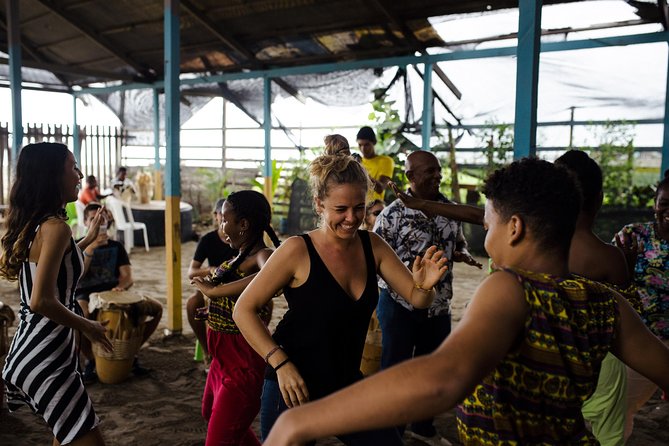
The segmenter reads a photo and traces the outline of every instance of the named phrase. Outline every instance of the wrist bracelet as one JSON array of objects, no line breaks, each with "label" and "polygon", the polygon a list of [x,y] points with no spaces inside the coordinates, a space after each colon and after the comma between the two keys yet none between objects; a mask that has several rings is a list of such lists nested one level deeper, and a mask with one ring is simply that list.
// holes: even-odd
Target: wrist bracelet
[{"label": "wrist bracelet", "polygon": [[424,288],[423,289],[422,284],[420,284],[414,283],[414,288],[420,291],[425,292],[429,292],[433,290],[433,287],[429,288],[430,289]]},{"label": "wrist bracelet", "polygon": [[94,256],[93,254],[89,254],[85,251],[87,250],[83,250],[82,252],[85,257],[93,258]]},{"label": "wrist bracelet", "polygon": [[280,362],[277,366],[273,368],[275,372],[277,371],[283,366],[289,362],[290,362],[290,359],[288,358],[287,357],[284,361]]},{"label": "wrist bracelet", "polygon": [[274,353],[280,349],[282,349],[282,345],[278,345],[273,348],[265,355],[264,360],[267,364],[269,360],[269,359]]}]

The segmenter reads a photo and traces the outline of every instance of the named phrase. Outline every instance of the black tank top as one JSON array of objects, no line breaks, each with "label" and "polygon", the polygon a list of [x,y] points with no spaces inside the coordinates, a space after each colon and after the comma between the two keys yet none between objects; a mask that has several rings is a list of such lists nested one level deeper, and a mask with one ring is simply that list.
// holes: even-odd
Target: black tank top
[{"label": "black tank top", "polygon": [[[278,325],[273,337],[278,344],[282,345],[285,352],[298,369],[306,384],[312,401],[349,385],[362,377],[359,369],[368,327],[372,313],[378,302],[378,291],[375,262],[368,232],[359,230],[358,234],[363,246],[367,272],[366,285],[361,297],[357,301],[350,297],[329,271],[317,252],[308,234],[301,235],[306,244],[310,259],[310,273],[305,283],[296,288],[285,288],[284,293],[289,308]],[[276,375],[270,366],[266,370],[266,379],[277,380]]]}]

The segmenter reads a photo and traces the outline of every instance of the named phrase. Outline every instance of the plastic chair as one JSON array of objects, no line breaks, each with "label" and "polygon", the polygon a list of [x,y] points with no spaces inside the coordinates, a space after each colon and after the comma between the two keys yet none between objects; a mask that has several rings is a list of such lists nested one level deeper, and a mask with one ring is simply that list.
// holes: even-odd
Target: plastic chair
[{"label": "plastic chair", "polygon": [[114,223],[118,231],[123,231],[124,235],[124,245],[127,252],[129,253],[134,245],[134,231],[142,229],[143,233],[145,248],[148,253],[149,249],[147,229],[145,224],[141,222],[135,222],[133,218],[129,204],[126,203],[114,197],[108,197],[106,200],[106,205],[111,212],[114,219]]},{"label": "plastic chair", "polygon": [[68,219],[67,223],[68,223],[72,230],[72,233],[75,239],[79,239],[84,231],[83,216],[80,218],[77,211],[75,202],[68,202],[65,208]]}]

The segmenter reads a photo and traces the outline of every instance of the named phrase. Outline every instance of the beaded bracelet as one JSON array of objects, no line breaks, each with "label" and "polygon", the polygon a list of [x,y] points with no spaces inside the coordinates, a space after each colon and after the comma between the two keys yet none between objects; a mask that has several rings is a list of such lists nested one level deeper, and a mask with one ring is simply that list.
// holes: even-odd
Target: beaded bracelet
[{"label": "beaded bracelet", "polygon": [[284,361],[280,362],[277,366],[273,368],[275,372],[277,371],[283,366],[289,362],[290,362],[290,359],[288,358],[287,357]]},{"label": "beaded bracelet", "polygon": [[267,364],[269,360],[269,359],[274,353],[280,349],[282,349],[282,345],[278,345],[273,348],[265,355],[264,360]]}]

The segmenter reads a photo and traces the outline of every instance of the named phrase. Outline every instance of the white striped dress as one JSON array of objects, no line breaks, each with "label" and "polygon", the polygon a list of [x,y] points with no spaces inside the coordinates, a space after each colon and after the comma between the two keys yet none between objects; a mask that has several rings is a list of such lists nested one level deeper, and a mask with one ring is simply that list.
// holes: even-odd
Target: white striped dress
[{"label": "white striped dress", "polygon": [[[20,295],[19,325],[11,344],[2,373],[7,389],[8,408],[13,411],[26,404],[38,415],[42,416],[50,427],[60,444],[67,444],[96,427],[99,423],[79,373],[78,351],[73,329],[60,325],[41,315],[31,311],[29,306],[37,264],[25,260],[19,273]],[[61,303],[71,311],[79,313],[75,296],[76,285],[83,272],[83,258],[75,241],[71,238],[70,249],[62,259],[54,292]]]}]

